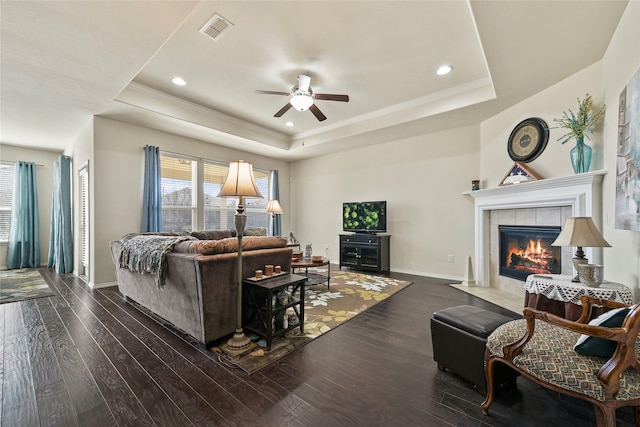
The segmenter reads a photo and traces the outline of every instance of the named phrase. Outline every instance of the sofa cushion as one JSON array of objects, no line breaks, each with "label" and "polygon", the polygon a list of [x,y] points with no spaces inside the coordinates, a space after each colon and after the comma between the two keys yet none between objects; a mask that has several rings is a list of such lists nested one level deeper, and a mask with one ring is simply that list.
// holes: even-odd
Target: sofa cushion
[{"label": "sofa cushion", "polygon": [[207,255],[211,255],[220,254],[225,252],[225,247],[221,240],[195,240],[191,241],[183,242],[176,244],[174,248],[174,252],[181,253],[187,253]]},{"label": "sofa cushion", "polygon": [[[237,237],[215,240],[196,240],[183,242],[176,244],[173,251],[181,253],[190,253],[206,255],[212,255],[226,253],[237,252]],[[248,236],[243,238],[243,242],[242,246],[244,251],[286,247],[286,240],[281,237],[268,237]]]},{"label": "sofa cushion", "polygon": [[191,236],[201,240],[218,240],[226,238],[234,237],[236,233],[229,230],[207,230],[203,231],[195,231],[191,232]]},{"label": "sofa cushion", "polygon": [[[248,236],[242,238],[242,250],[250,250],[274,248],[286,247],[286,239],[282,237],[258,236]],[[237,252],[238,244],[237,238],[222,239],[225,249],[224,252]]]},{"label": "sofa cushion", "polygon": [[[579,337],[575,344],[574,349],[577,353],[590,356],[609,358],[613,355],[617,346],[617,342],[601,338],[598,338],[584,334]],[[600,326],[613,328],[620,327],[629,311],[629,308],[618,308],[604,313],[589,322],[590,325]]]}]

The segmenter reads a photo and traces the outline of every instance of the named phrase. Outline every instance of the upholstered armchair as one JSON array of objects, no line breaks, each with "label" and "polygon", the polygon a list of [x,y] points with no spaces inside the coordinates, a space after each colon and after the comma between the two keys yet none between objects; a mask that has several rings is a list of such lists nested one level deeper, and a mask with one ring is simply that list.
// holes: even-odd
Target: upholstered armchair
[{"label": "upholstered armchair", "polygon": [[[481,408],[486,415],[494,398],[495,387],[493,374],[497,363],[506,364],[524,376],[549,389],[593,403],[598,426],[616,426],[616,408],[626,406],[634,406],[636,424],[640,426],[640,374],[638,334],[640,330],[640,303],[629,307],[621,303],[582,296],[582,314],[577,321],[571,321],[552,314],[529,308],[523,310],[524,319],[509,322],[497,328],[487,339],[485,358],[485,372],[487,380],[487,394]],[[609,315],[605,314],[587,324],[593,305],[612,309]],[[615,316],[620,318],[618,326],[612,323]]]}]

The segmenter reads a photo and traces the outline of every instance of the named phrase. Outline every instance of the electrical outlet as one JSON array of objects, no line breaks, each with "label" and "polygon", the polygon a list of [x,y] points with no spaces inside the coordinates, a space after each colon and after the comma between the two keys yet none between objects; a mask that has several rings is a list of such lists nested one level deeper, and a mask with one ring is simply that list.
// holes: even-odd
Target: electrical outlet
[{"label": "electrical outlet", "polygon": [[325,244],[325,250],[328,250],[329,248],[329,244]]},{"label": "electrical outlet", "polygon": [[449,263],[453,263],[454,261],[454,255],[450,255],[452,254],[448,255],[448,261]]}]

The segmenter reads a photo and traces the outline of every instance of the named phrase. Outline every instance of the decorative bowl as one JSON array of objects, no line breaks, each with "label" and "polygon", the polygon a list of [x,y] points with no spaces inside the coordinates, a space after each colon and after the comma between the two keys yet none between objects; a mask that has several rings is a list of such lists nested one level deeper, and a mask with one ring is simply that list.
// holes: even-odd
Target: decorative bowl
[{"label": "decorative bowl", "polygon": [[581,264],[577,266],[579,279],[582,284],[589,287],[598,287],[602,284],[603,278],[603,265],[587,264]]},{"label": "decorative bowl", "polygon": [[313,255],[311,258],[312,262],[319,262],[323,261],[323,256],[319,255]]}]

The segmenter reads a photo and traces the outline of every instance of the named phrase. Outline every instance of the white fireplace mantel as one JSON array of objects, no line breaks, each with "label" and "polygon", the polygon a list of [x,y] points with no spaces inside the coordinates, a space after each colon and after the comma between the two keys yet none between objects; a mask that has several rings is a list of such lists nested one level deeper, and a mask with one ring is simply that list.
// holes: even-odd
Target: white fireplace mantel
[{"label": "white fireplace mantel", "polygon": [[[463,193],[474,198],[475,208],[475,247],[476,281],[479,286],[490,286],[489,279],[489,254],[490,222],[489,215],[491,210],[565,206],[570,206],[572,210],[572,216],[590,216],[598,228],[602,230],[602,182],[607,171],[601,170],[563,177],[552,178],[526,182],[467,192]],[[601,261],[601,248],[585,248],[588,257],[596,262]]]}]

